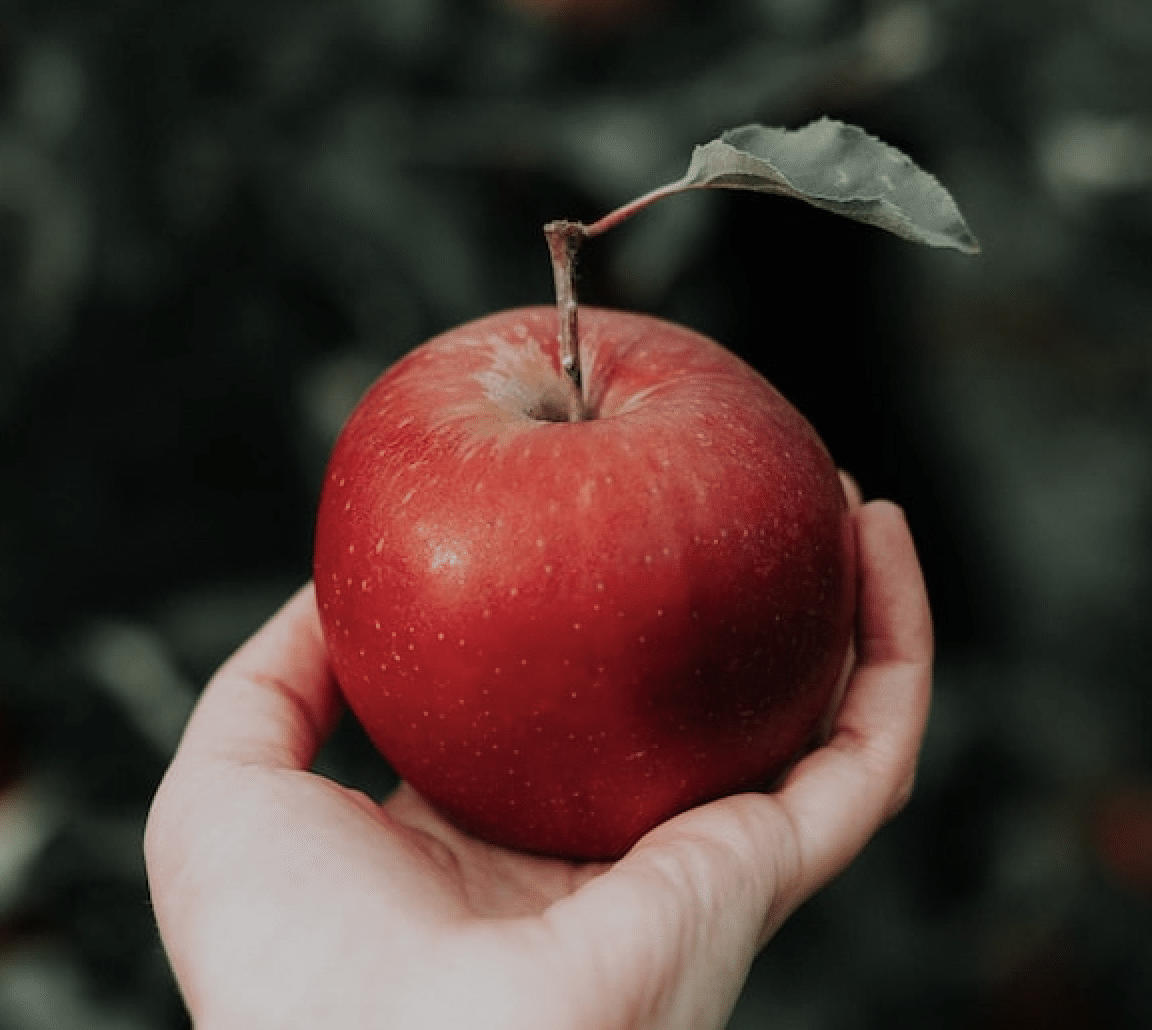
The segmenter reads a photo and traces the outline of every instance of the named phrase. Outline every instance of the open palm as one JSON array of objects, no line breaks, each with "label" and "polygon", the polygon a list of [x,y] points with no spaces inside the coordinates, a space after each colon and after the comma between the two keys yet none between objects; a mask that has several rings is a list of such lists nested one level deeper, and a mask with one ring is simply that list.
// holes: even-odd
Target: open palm
[{"label": "open palm", "polygon": [[406,785],[381,804],[307,770],[342,708],[327,662],[311,587],[305,588],[223,667],[206,689],[150,814],[146,843],[149,876],[159,929],[190,1010],[200,1028],[417,1027],[698,1030],[724,1026],[757,951],[795,908],[851,861],[878,827],[902,806],[909,793],[929,703],[932,653],[930,617],[914,550],[900,511],[882,501],[856,508],[861,584],[856,666],[829,741],[798,764],[777,793],[741,795],[699,807],[656,828],[618,863],[581,865],[493,848],[454,829]]}]

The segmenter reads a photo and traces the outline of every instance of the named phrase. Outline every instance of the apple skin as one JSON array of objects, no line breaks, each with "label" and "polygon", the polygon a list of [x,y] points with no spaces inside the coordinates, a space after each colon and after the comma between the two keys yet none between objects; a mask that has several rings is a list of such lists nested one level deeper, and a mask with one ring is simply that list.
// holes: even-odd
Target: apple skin
[{"label": "apple skin", "polygon": [[348,420],[332,452],[319,504],[314,562],[318,606],[333,670],[356,717],[399,775],[460,828],[498,845],[575,859],[613,859],[663,820],[709,799],[771,785],[817,738],[837,700],[850,650],[856,598],[854,529],[835,465],[812,427],[764,378],[725,348],[690,330],[646,316],[582,307],[579,336],[590,420],[569,423],[541,418],[564,406],[555,310],[528,307],[492,315],[447,332],[406,355],[377,379]]}]

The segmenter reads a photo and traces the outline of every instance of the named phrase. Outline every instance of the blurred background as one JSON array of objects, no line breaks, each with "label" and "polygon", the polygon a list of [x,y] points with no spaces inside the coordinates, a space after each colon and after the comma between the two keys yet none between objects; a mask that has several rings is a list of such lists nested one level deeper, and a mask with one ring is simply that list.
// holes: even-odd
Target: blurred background
[{"label": "blurred background", "polygon": [[[188,1026],[152,924],[139,846],[146,808],[200,687],[218,663],[309,574],[313,509],[328,448],[359,392],[394,358],[439,330],[501,307],[552,300],[542,223],[555,217],[590,218],[682,173],[693,146],[745,121],[797,126],[823,113],[859,124],[909,153],[949,187],[985,249],[978,259],[923,249],[781,198],[711,192],[667,201],[584,249],[582,299],[667,316],[711,334],[753,362],[805,412],[866,492],[906,506],[928,575],[940,641],[936,699],[916,798],[845,876],[796,916],[756,963],[731,1028],[1135,1028],[1152,1026],[1152,4],[1142,0],[2,0],[0,21],[0,1029],[161,1030]],[[382,793],[390,776],[352,724],[343,724],[318,763],[328,774]]]}]

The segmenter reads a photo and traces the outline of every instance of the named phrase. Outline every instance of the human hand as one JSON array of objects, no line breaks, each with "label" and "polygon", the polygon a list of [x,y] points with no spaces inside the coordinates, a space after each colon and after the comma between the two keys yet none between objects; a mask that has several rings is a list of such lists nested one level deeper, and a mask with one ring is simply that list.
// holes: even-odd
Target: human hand
[{"label": "human hand", "polygon": [[842,870],[909,797],[929,705],[933,646],[930,613],[913,545],[900,510],[883,501],[862,506],[849,483],[857,529],[860,585],[855,667],[828,742],[801,760],[773,794],[743,794],[698,807],[659,826],[614,864],[578,864],[505,851],[463,835],[404,785],[382,804],[307,770],[342,710],[337,687],[329,671],[312,588],[304,588],[216,674],[198,705],[149,815],[145,848],[155,913],[167,953],[193,1018],[201,1030],[315,1027],[498,1028],[546,1027],[561,1030],[703,1030],[724,1027],[756,954],[793,910]]}]

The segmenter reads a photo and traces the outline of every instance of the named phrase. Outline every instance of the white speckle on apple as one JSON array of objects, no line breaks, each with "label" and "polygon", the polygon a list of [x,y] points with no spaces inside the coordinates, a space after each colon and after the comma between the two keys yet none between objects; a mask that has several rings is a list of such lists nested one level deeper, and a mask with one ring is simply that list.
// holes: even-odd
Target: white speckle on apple
[{"label": "white speckle on apple", "polygon": [[437,638],[440,642],[444,640],[444,633],[442,632],[438,632],[437,634]]},{"label": "white speckle on apple", "polygon": [[509,591],[509,597],[517,597],[519,592],[517,587],[512,587]]},{"label": "white speckle on apple", "polygon": [[572,627],[574,631],[579,631],[581,628],[581,624],[578,622],[574,622]]},{"label": "white speckle on apple", "polygon": [[401,500],[401,505],[405,505],[409,502],[416,492],[415,488],[409,490]]},{"label": "white speckle on apple", "polygon": [[544,569],[545,573],[550,575],[553,570],[553,566],[550,564],[545,564]]},{"label": "white speckle on apple", "polygon": [[458,551],[442,543],[438,543],[433,546],[430,567],[434,572],[444,567],[457,567],[463,565],[464,561]]},{"label": "white speckle on apple", "polygon": [[490,619],[491,615],[490,609],[485,608],[482,612],[482,617],[485,619]]}]

